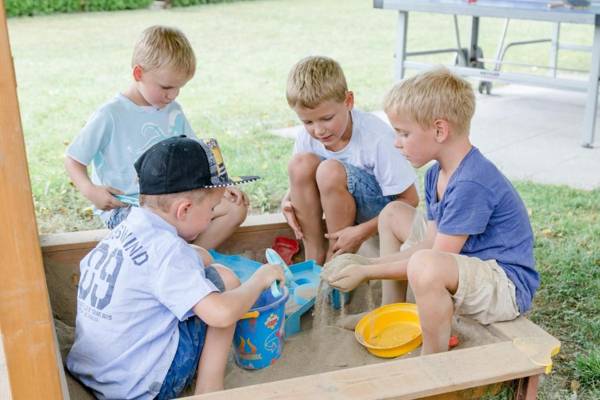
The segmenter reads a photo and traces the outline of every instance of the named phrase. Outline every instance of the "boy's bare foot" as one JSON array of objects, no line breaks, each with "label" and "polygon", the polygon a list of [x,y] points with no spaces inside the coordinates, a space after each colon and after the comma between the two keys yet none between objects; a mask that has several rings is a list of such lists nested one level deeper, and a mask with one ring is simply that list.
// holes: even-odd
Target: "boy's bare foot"
[{"label": "boy's bare foot", "polygon": [[360,320],[361,318],[365,316],[368,312],[364,312],[362,313],[347,315],[338,319],[335,326],[345,329],[350,330],[354,330],[357,324]]}]

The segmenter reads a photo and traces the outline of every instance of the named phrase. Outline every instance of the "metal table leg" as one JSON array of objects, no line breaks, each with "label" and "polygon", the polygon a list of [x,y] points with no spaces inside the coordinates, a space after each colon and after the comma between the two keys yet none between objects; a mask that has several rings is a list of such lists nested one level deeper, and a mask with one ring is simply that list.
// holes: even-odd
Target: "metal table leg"
[{"label": "metal table leg", "polygon": [[472,18],[471,37],[471,41],[469,51],[469,62],[471,66],[475,66],[477,63],[477,50],[478,46],[479,26],[479,17],[475,16]]},{"label": "metal table leg", "polygon": [[408,12],[404,11],[398,11],[398,20],[396,36],[395,63],[394,75],[395,81],[399,81],[404,78],[404,70],[405,72],[404,63],[406,56],[407,28],[408,28]]},{"label": "metal table leg", "polygon": [[587,92],[588,94],[586,103],[583,123],[582,142],[582,146],[588,148],[592,148],[594,143],[595,130],[598,99],[598,93],[600,74],[600,16],[596,15],[592,53],[592,58],[589,77],[589,84]]}]

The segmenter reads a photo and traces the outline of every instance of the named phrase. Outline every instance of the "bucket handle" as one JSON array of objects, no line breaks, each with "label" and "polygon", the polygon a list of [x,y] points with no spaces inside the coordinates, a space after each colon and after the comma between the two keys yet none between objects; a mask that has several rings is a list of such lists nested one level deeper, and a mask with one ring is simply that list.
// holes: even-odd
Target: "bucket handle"
[{"label": "bucket handle", "polygon": [[245,313],[240,319],[240,320],[245,319],[253,318],[257,318],[259,315],[260,314],[259,311],[252,311]]}]

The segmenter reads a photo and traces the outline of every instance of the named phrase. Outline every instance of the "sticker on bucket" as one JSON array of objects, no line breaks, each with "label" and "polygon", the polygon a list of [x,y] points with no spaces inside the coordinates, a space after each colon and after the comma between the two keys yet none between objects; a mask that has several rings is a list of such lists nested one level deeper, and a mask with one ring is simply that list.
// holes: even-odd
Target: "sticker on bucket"
[{"label": "sticker on bucket", "polygon": [[284,337],[285,304],[289,295],[288,289],[284,287],[282,296],[273,297],[270,289],[263,291],[251,310],[238,321],[234,335],[235,361],[241,367],[247,369],[258,369],[266,367],[274,363],[281,355],[283,347]]}]

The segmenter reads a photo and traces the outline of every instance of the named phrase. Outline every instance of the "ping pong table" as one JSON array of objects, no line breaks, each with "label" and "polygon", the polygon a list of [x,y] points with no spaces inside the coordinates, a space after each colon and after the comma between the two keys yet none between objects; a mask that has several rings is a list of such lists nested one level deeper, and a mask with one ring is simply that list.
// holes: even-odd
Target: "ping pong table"
[{"label": "ping pong table", "polygon": [[[433,64],[407,60],[407,56],[441,53],[451,51],[457,51],[457,60],[461,55],[467,60],[463,63],[447,67],[460,75],[479,79],[488,92],[490,87],[487,83],[494,80],[561,89],[587,92],[581,140],[583,147],[592,148],[594,143],[600,72],[600,5],[593,1],[590,7],[581,8],[549,7],[550,0],[479,0],[475,2],[464,0],[373,0],[373,8],[396,10],[398,14],[395,51],[395,80],[403,79],[406,68],[421,70],[431,68]],[[502,63],[500,46],[494,62],[495,69],[484,69],[481,60],[481,51],[479,47],[479,26],[481,17],[539,21],[554,22],[558,28],[561,23],[586,24],[594,25],[591,64],[587,80],[557,77],[556,72],[556,54],[554,54],[554,73],[550,76],[501,71],[499,67]],[[406,47],[409,12],[421,12],[454,15],[457,38],[457,49],[445,49],[408,52]],[[472,16],[470,43],[463,56],[458,34],[457,15]],[[555,53],[559,45],[553,42]],[[530,43],[541,42],[534,40],[521,43]]]}]

